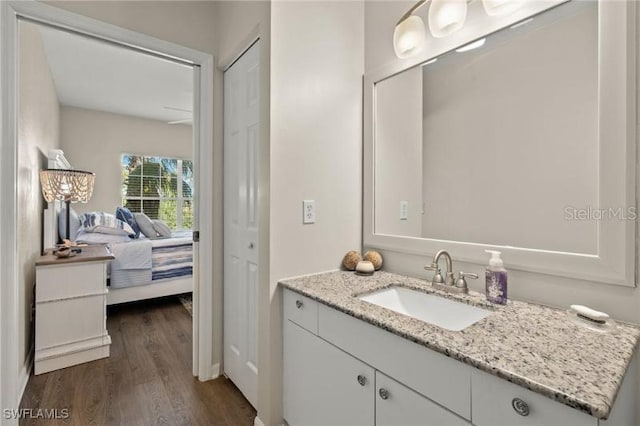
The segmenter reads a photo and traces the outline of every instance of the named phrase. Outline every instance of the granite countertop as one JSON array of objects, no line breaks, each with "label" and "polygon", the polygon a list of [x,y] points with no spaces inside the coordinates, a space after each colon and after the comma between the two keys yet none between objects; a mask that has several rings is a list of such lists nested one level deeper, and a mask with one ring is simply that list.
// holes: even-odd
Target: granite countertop
[{"label": "granite countertop", "polygon": [[[477,368],[601,419],[608,417],[622,380],[640,337],[640,327],[617,323],[614,332],[602,333],[590,330],[569,320],[567,311],[511,300],[506,306],[495,305],[486,301],[484,294],[471,291],[468,295],[449,294],[433,289],[425,280],[379,271],[370,277],[359,276],[347,271],[337,271],[281,280],[280,285],[355,317]],[[493,314],[461,331],[450,331],[360,300],[356,296],[398,284],[492,310]]]}]

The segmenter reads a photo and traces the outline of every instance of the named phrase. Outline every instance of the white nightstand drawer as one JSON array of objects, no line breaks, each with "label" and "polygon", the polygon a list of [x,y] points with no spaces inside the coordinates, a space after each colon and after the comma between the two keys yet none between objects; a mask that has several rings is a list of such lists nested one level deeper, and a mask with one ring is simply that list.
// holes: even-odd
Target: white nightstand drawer
[{"label": "white nightstand drawer", "polygon": [[36,302],[46,301],[99,293],[104,292],[106,276],[106,266],[105,262],[85,262],[72,264],[42,266],[37,268],[36,273],[37,290],[36,295]]},{"label": "white nightstand drawer", "polygon": [[38,303],[36,307],[36,350],[42,349],[78,341],[94,338],[105,334],[104,306],[106,295],[101,296],[81,297],[53,302]]}]

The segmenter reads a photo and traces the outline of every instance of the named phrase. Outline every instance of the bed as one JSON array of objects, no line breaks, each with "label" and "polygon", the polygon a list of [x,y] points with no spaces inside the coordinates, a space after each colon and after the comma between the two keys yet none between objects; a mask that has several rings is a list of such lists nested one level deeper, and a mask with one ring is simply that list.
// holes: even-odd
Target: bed
[{"label": "bed", "polygon": [[193,291],[193,259],[191,231],[180,231],[173,234],[171,238],[149,239],[139,239],[124,243],[111,243],[107,245],[116,257],[109,267],[109,293],[107,299],[107,304],[114,304],[126,302],[189,292]]},{"label": "bed", "polygon": [[[153,239],[143,237],[122,242],[110,242],[106,244],[115,256],[109,267],[108,275],[109,291],[107,298],[108,305],[192,292],[193,288],[193,243],[191,231],[176,231],[170,237]],[[54,247],[58,240],[59,217],[61,213],[62,203],[56,201],[48,204],[44,217],[44,248]],[[72,168],[61,150],[50,150],[49,155],[48,168]]]}]

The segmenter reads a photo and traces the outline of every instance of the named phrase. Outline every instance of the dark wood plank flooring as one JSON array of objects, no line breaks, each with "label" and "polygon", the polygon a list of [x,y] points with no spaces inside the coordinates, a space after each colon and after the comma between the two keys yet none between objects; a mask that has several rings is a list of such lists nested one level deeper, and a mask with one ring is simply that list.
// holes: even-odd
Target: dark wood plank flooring
[{"label": "dark wood plank flooring", "polygon": [[158,425],[227,425],[232,426],[253,425],[256,412],[235,386],[228,379],[222,378],[202,383],[191,375],[192,349],[192,318],[176,297],[155,300],[109,307],[107,327],[112,339],[111,354],[109,358],[75,366],[30,378],[20,406],[25,409],[69,409],[69,418],[65,420],[22,420],[20,425]]}]

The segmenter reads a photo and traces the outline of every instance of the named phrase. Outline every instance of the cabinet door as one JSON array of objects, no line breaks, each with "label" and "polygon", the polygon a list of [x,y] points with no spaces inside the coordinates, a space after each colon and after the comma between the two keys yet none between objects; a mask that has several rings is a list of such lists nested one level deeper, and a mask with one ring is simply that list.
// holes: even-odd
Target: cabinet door
[{"label": "cabinet door", "polygon": [[284,418],[290,426],[328,426],[341,426],[374,425],[374,370],[365,364],[288,320],[284,320],[284,334],[283,355],[284,363],[283,380]]},{"label": "cabinet door", "polygon": [[462,426],[470,426],[468,422],[430,400],[383,374],[376,371],[376,426]]}]

